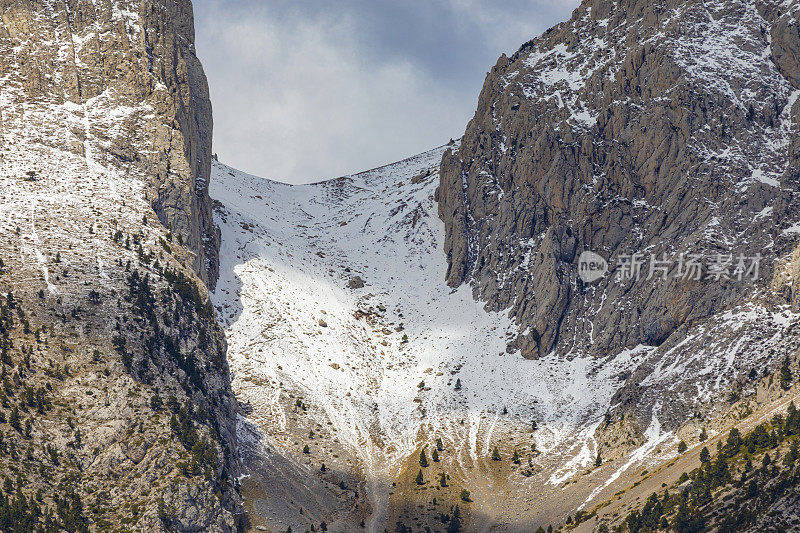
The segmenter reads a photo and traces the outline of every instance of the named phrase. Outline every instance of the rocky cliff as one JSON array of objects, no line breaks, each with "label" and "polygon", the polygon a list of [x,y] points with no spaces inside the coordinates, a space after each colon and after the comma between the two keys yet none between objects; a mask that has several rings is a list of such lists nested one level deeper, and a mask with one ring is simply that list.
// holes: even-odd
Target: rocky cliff
[{"label": "rocky cliff", "polygon": [[217,276],[219,233],[213,224],[208,190],[213,122],[206,78],[194,49],[193,9],[190,1],[139,2],[109,1],[100,2],[70,1],[59,4],[5,0],[0,5],[3,23],[0,31],[10,52],[0,63],[0,69],[8,84],[13,83],[30,103],[43,102],[54,105],[73,104],[89,109],[92,102],[107,101],[126,106],[147,106],[149,112],[136,127],[129,121],[113,125],[119,130],[112,136],[87,114],[85,131],[73,133],[79,138],[69,146],[74,151],[84,151],[80,138],[97,134],[101,138],[109,161],[121,167],[135,166],[148,176],[147,198],[160,220],[192,254],[185,261],[212,288]]},{"label": "rocky cliff", "polygon": [[238,408],[230,386],[225,339],[208,301],[208,289],[217,279],[219,234],[211,217],[208,189],[210,167],[211,111],[204,74],[194,52],[192,7],[189,0],[26,2],[0,0],[0,331],[2,390],[0,397],[0,473],[6,480],[1,515],[30,529],[54,524],[70,531],[123,527],[135,530],[234,531],[241,511],[236,485],[240,470],[235,430]]},{"label": "rocky cliff", "polygon": [[[511,57],[502,56],[487,76],[475,114],[458,149],[443,155],[438,211],[446,226],[447,282],[454,287],[467,282],[490,309],[508,310],[526,332],[508,348],[521,347],[525,357],[535,359],[550,353],[604,357],[640,345],[665,348],[653,354],[665,367],[681,359],[681,349],[673,350],[669,364],[662,358],[706,320],[743,304],[772,309],[791,303],[783,288],[765,291],[779,269],[775,261],[789,257],[797,241],[798,123],[800,116],[797,51],[800,44],[797,3],[762,0],[736,2],[597,0],[583,2],[570,19],[524,45]],[[577,273],[582,252],[593,251],[607,260],[611,271],[595,283],[586,283]],[[740,258],[749,258],[761,256],[759,275],[742,276]],[[699,274],[687,274],[687,261],[693,257],[703,266]],[[652,371],[655,363],[635,376],[634,390]],[[708,349],[708,338],[691,349]],[[728,365],[726,380],[738,373]],[[641,263],[639,277],[629,267]],[[744,273],[754,264],[747,260]]]}]

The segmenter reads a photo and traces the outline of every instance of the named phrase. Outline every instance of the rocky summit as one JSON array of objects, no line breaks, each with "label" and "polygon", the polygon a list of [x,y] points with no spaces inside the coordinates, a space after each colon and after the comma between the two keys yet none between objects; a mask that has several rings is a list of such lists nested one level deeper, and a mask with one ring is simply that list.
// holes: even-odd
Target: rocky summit
[{"label": "rocky summit", "polygon": [[410,531],[599,532],[800,531],[800,397],[800,197],[800,3],[795,0],[585,0],[566,21],[500,58],[487,77],[464,137],[397,163],[328,181],[296,187],[246,174],[212,158],[212,111],[206,77],[196,54],[192,3],[188,0],[0,1],[0,531],[22,531]]},{"label": "rocky summit", "polygon": [[[764,256],[759,288],[779,274],[774,262],[791,254],[796,241],[797,132],[798,61],[791,51],[800,47],[796,21],[788,2],[584,2],[570,20],[527,43],[509,59],[503,55],[487,76],[475,116],[467,128],[460,149],[444,155],[438,208],[447,230],[448,284],[470,283],[492,309],[510,309],[518,322],[531,329],[519,342],[525,356],[535,358],[555,352],[604,354],[640,344],[660,345],[676,333],[752,297],[755,286],[730,282],[708,283],[674,277],[679,263],[667,264],[667,284],[647,279],[646,263],[641,279],[615,283],[613,277],[588,287],[577,277],[578,256],[587,250],[601,254],[615,266],[634,253],[661,258],[683,254]],[[779,300],[796,305],[790,292]]]}]

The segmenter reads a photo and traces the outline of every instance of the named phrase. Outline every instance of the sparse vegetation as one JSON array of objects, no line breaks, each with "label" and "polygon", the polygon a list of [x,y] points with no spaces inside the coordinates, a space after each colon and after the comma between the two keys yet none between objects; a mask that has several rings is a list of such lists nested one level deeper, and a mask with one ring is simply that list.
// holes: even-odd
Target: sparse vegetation
[{"label": "sparse vegetation", "polygon": [[[683,472],[678,481],[679,490],[673,493],[666,489],[662,495],[652,494],[641,509],[632,511],[625,519],[625,531],[633,533],[671,528],[677,532],[688,533],[703,531],[710,527],[722,531],[734,531],[749,530],[759,523],[759,519],[768,515],[773,505],[782,498],[800,490],[800,475],[796,467],[800,454],[800,415],[793,401],[784,416],[776,415],[769,424],[759,424],[744,437],[737,428],[732,428],[724,442],[719,442],[716,457],[712,457],[707,447],[701,450],[701,466],[689,473]],[[789,445],[784,444],[785,454],[781,461],[777,461],[782,442]],[[753,460],[759,457],[760,468],[754,468]]]},{"label": "sparse vegetation", "polygon": [[428,460],[425,451],[424,447],[420,452],[419,459],[419,463],[422,468],[425,468],[429,466]]}]

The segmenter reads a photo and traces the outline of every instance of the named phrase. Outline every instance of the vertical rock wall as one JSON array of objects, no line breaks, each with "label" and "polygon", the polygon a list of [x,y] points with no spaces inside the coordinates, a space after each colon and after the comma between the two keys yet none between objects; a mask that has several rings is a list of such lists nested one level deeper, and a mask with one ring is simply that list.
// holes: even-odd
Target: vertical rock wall
[{"label": "vertical rock wall", "polygon": [[[185,261],[211,289],[218,275],[219,230],[214,227],[208,193],[213,125],[207,82],[194,48],[193,8],[189,0],[136,1],[132,0],[71,0],[61,2],[1,0],[2,23],[0,32],[23,47],[24,62],[11,64],[0,58],[0,71],[19,79],[30,101],[69,102],[81,106],[100,96],[124,106],[148,105],[151,114],[144,116],[145,122],[122,138],[109,139],[105,156],[108,163],[118,166],[133,166],[151,176],[148,199],[162,224],[182,240],[192,255]],[[89,124],[83,135],[102,134]]]},{"label": "vertical rock wall", "polygon": [[797,235],[788,230],[797,220],[798,79],[798,14],[789,4],[772,1],[699,2],[694,0],[622,1],[585,0],[570,19],[526,44],[510,58],[502,56],[486,78],[475,115],[468,126],[459,149],[443,155],[438,211],[446,226],[447,281],[452,287],[468,282],[491,309],[509,309],[526,333],[508,348],[521,347],[526,358],[538,358],[551,352],[609,354],[641,344],[658,345],[683,326],[691,326],[754,295],[753,284],[676,279],[677,260],[667,281],[648,279],[647,264],[642,279],[616,283],[613,272],[591,286],[577,276],[577,259],[585,249],[601,254],[614,268],[623,256],[636,253],[676,258],[681,254],[701,254],[710,259],[719,254],[764,254],[761,288],[770,278],[773,259],[790,253]]}]

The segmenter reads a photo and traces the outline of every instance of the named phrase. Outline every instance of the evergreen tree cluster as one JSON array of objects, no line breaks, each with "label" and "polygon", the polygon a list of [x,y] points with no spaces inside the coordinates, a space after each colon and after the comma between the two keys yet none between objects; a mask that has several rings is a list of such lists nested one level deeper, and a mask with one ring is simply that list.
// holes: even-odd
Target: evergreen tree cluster
[{"label": "evergreen tree cluster", "polygon": [[18,485],[15,490],[7,477],[4,492],[0,494],[0,531],[7,533],[55,533],[65,531],[71,533],[86,533],[90,532],[88,520],[84,512],[83,503],[79,495],[70,490],[64,497],[54,496],[55,514],[52,509],[43,508],[41,492],[35,495],[25,496],[22,479],[19,475],[17,481]]},{"label": "evergreen tree cluster", "polygon": [[[11,291],[4,298],[0,297],[0,380],[3,384],[0,388],[0,423],[7,423],[24,438],[30,438],[35,416],[47,414],[52,408],[51,394],[52,385],[48,382],[43,385],[29,384],[29,375],[34,372],[34,346],[23,344],[18,350],[14,345],[10,333],[20,325],[27,324],[26,313]],[[0,456],[10,453],[14,444],[5,438],[0,430]],[[35,335],[33,342],[38,345],[42,344],[41,329],[32,332],[29,326],[21,328],[24,335]],[[14,321],[15,314],[19,321]],[[7,418],[5,410],[9,410]]]},{"label": "evergreen tree cluster", "polygon": [[217,451],[208,438],[199,436],[193,419],[197,417],[190,405],[181,407],[177,413],[173,413],[170,420],[170,426],[185,449],[190,452],[190,460],[179,463],[179,468],[186,477],[204,475],[207,480],[213,480],[219,465]]},{"label": "evergreen tree cluster", "polygon": [[[671,529],[679,533],[697,533],[712,527],[721,531],[737,531],[755,527],[759,519],[770,515],[772,505],[787,495],[800,496],[800,469],[797,465],[800,458],[800,413],[793,402],[789,405],[786,416],[776,415],[770,423],[761,423],[744,436],[735,428],[730,431],[724,442],[720,442],[716,456],[712,456],[705,446],[700,454],[701,466],[688,474],[684,473],[679,480],[682,489],[672,494],[666,489],[662,495],[653,493],[641,509],[632,511],[614,531],[634,533]],[[774,460],[779,454],[779,446],[788,441],[789,446],[781,461]],[[753,467],[755,461],[761,468]]]},{"label": "evergreen tree cluster", "polygon": [[[133,270],[127,277],[129,292],[128,299],[146,337],[144,354],[141,358],[128,351],[121,324],[117,323],[117,333],[112,340],[115,349],[121,356],[126,370],[139,380],[149,384],[157,375],[170,370],[161,368],[164,359],[176,365],[187,378],[182,384],[189,397],[195,389],[209,394],[205,389],[205,373],[213,369],[218,370],[224,366],[223,350],[210,337],[205,324],[213,315],[213,309],[209,301],[204,301],[196,284],[179,271],[164,268],[159,270],[168,284],[157,296],[151,273],[140,274],[138,270]],[[191,340],[196,340],[196,347],[183,348]],[[200,359],[206,359],[209,363],[202,363]],[[190,335],[195,330],[197,335]]]},{"label": "evergreen tree cluster", "polygon": [[[77,295],[59,296],[39,287],[21,297],[9,290],[6,282],[19,280],[6,274],[6,264],[0,259],[0,452],[0,532],[80,532],[92,530],[134,530],[143,509],[141,500],[126,500],[124,508],[111,510],[111,497],[81,472],[85,458],[100,454],[82,424],[84,406],[110,406],[107,384],[114,384],[120,367],[104,364],[109,359],[121,360],[126,372],[139,383],[153,386],[150,409],[168,414],[142,417],[120,439],[142,442],[142,436],[160,416],[162,427],[169,423],[174,436],[174,445],[160,438],[157,445],[174,447],[173,464],[184,477],[197,479],[187,484],[213,491],[220,500],[232,484],[227,470],[229,451],[220,435],[219,421],[211,414],[225,399],[218,390],[207,390],[209,373],[224,371],[224,354],[210,301],[190,274],[160,264],[155,252],[145,250],[142,234],[126,236],[120,231],[110,235],[113,241],[138,254],[139,263],[117,259],[119,277],[101,289],[90,274]],[[72,404],[52,400],[54,387],[80,385],[80,396],[71,393]],[[60,253],[54,253],[60,276],[75,278],[81,266],[63,261]],[[125,483],[125,467],[109,471],[110,478],[97,483]],[[161,397],[158,390],[165,386],[183,399]],[[171,523],[172,508],[163,510],[163,523]],[[82,307],[71,306],[71,296],[82,296]],[[85,375],[95,375],[94,386],[81,379]],[[47,417],[55,405],[62,417]],[[98,341],[111,343],[112,350],[96,345]],[[110,319],[111,332],[100,321]],[[173,385],[172,375],[186,395]],[[51,440],[55,433],[65,438]]]}]

